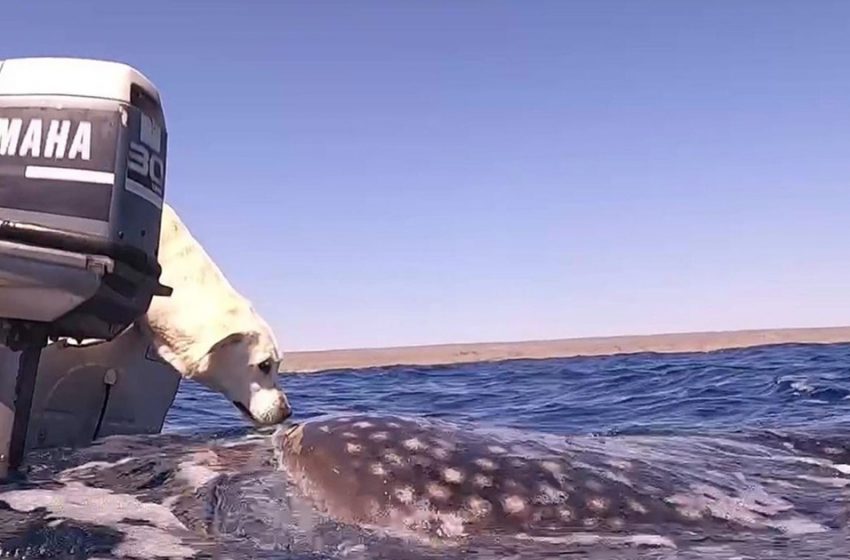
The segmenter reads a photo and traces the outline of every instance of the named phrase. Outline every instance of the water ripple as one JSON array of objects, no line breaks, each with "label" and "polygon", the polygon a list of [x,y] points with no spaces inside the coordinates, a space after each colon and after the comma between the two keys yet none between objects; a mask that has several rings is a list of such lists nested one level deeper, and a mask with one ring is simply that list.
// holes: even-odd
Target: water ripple
[{"label": "water ripple", "polygon": [[[347,411],[404,414],[477,422],[560,434],[692,431],[737,431],[748,428],[805,428],[812,423],[827,429],[831,420],[842,425],[850,411],[850,345],[784,345],[771,347],[703,353],[665,355],[648,353],[638,355],[538,360],[428,367],[389,367],[284,376],[281,381],[294,405],[296,417],[303,419],[326,413]],[[194,384],[185,383],[166,422],[166,430],[233,427],[243,425],[240,417],[226,401]]]},{"label": "water ripple", "polygon": [[[821,518],[832,531],[793,541],[767,535],[739,550],[734,533],[724,542],[709,541],[674,557],[704,559],[743,557],[846,558],[848,551],[842,527],[846,525],[846,502],[834,498],[845,493],[850,466],[850,345],[789,345],[706,353],[654,354],[533,360],[424,367],[400,366],[283,376],[280,380],[294,407],[296,421],[328,414],[357,412],[430,418],[513,434],[518,441],[555,444],[575,435],[588,449],[629,455],[633,460],[647,460],[670,473],[746,490],[753,479],[773,492],[794,497],[800,513]],[[365,541],[361,534],[340,533],[340,528],[310,531],[310,538],[322,535],[321,545],[266,530],[272,522],[290,527],[292,520],[277,521],[280,510],[296,517],[294,507],[264,493],[276,491],[274,474],[265,471],[245,472],[242,455],[236,455],[235,470],[218,484],[222,493],[215,501],[217,539],[253,539],[249,553],[260,557],[303,558],[308,550],[347,550],[322,557],[373,557],[359,552]],[[165,432],[203,442],[223,437],[239,441],[249,432],[240,416],[225,399],[193,383],[184,383],[166,421]],[[180,463],[163,450],[165,459],[133,460],[141,473],[114,466],[113,472],[131,478],[120,486],[158,496],[176,492]],[[182,518],[205,518],[197,495],[181,497]],[[61,538],[72,539],[96,529],[82,525],[69,527]],[[616,558],[668,558],[636,548]],[[378,549],[397,559],[407,550],[391,551],[384,541]],[[522,549],[516,557],[543,558],[532,549]],[[590,548],[582,551],[589,558],[611,558]],[[279,554],[275,551],[299,546],[299,555]],[[202,468],[222,468],[221,449],[218,461]],[[98,533],[105,543],[112,533]]]}]

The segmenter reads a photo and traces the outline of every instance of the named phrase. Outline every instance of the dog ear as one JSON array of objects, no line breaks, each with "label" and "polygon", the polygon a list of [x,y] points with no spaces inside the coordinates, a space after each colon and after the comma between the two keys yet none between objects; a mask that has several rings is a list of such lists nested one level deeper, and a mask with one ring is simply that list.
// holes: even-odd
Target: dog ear
[{"label": "dog ear", "polygon": [[238,333],[233,333],[223,338],[212,345],[208,351],[209,355],[225,347],[235,344],[246,342],[250,342],[256,339],[257,337],[256,333],[242,332],[236,332]]}]

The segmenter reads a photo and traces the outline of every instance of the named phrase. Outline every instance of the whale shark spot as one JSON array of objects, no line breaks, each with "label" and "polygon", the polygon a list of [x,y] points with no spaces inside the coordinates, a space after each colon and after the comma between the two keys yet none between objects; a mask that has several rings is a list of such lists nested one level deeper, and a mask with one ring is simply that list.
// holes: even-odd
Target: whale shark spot
[{"label": "whale shark spot", "polygon": [[402,428],[401,427],[401,425],[396,422],[388,422],[386,425],[391,428],[396,429]]},{"label": "whale shark spot", "polygon": [[329,426],[325,424],[318,427],[319,431],[323,432],[324,433],[330,433],[330,428]]},{"label": "whale shark spot", "polygon": [[350,443],[350,442],[346,444],[346,451],[350,454],[354,454],[358,453],[362,450],[362,446],[360,444]]},{"label": "whale shark spot", "polygon": [[541,468],[549,472],[554,475],[561,475],[565,472],[563,468],[559,463],[550,460],[540,461]]},{"label": "whale shark spot", "polygon": [[543,505],[552,505],[566,501],[570,497],[567,493],[545,482],[538,485],[538,489],[539,493],[534,498],[535,503]]},{"label": "whale shark spot", "polygon": [[369,439],[373,441],[386,441],[389,437],[388,433],[384,431],[378,431],[380,432],[375,432],[369,435]]},{"label": "whale shark spot", "polygon": [[484,517],[492,511],[492,505],[486,500],[478,496],[470,496],[466,501],[466,508],[476,517]]},{"label": "whale shark spot", "polygon": [[384,457],[388,463],[395,465],[399,465],[403,464],[403,458],[399,454],[394,451],[390,450],[384,454]]},{"label": "whale shark spot", "polygon": [[512,490],[513,491],[527,493],[523,485],[516,480],[508,478],[500,481],[501,487],[504,489]]},{"label": "whale shark spot", "polygon": [[451,483],[458,484],[462,483],[465,478],[463,472],[458,469],[450,467],[444,470],[442,474],[445,481]]},{"label": "whale shark spot", "polygon": [[432,447],[428,452],[436,459],[443,461],[447,460],[450,454],[449,450],[439,447]]},{"label": "whale shark spot", "polygon": [[450,490],[445,486],[438,483],[432,482],[427,485],[427,491],[429,496],[435,499],[442,500],[447,500],[450,496]]},{"label": "whale shark spot", "polygon": [[694,509],[684,508],[680,508],[676,510],[681,516],[687,519],[693,520],[697,520],[702,519],[703,515],[701,511]]},{"label": "whale shark spot", "polygon": [[566,521],[570,521],[575,517],[573,512],[570,508],[565,507],[558,509],[558,514],[561,520]]},{"label": "whale shark spot", "polygon": [[473,484],[478,487],[482,488],[489,487],[493,485],[493,481],[492,477],[485,475],[479,473],[479,474],[474,475],[473,480]]},{"label": "whale shark spot", "polygon": [[491,459],[485,458],[479,458],[474,460],[474,464],[479,467],[483,470],[488,471],[493,471],[497,468],[495,463]]},{"label": "whale shark spot", "polygon": [[592,528],[596,527],[599,523],[598,519],[591,517],[589,517],[582,520],[582,525],[587,528]]},{"label": "whale shark spot", "polygon": [[532,508],[532,512],[531,521],[536,524],[541,522],[546,517],[549,512],[545,510],[537,508]]},{"label": "whale shark spot", "polygon": [[438,515],[436,519],[436,532],[439,537],[452,538],[461,536],[465,534],[465,523],[463,518],[456,514],[452,513]]},{"label": "whale shark spot", "polygon": [[487,449],[490,453],[497,454],[503,454],[507,453],[507,449],[501,446],[495,445],[489,445],[488,447],[487,445]]},{"label": "whale shark spot", "polygon": [[627,507],[632,511],[642,514],[646,514],[648,511],[646,507],[636,500],[631,499],[627,501]]},{"label": "whale shark spot", "polygon": [[406,449],[413,451],[423,450],[426,447],[422,441],[414,437],[403,441],[402,444]]},{"label": "whale shark spot", "polygon": [[625,526],[625,522],[623,519],[616,517],[610,518],[607,522],[609,526],[613,529],[618,530],[622,530]]},{"label": "whale shark spot", "polygon": [[632,462],[625,460],[611,459],[606,461],[607,465],[617,469],[629,471],[635,467]]},{"label": "whale shark spot", "polygon": [[352,424],[352,427],[359,429],[366,429],[370,428],[374,426],[371,422],[365,421],[359,421]]},{"label": "whale shark spot", "polygon": [[585,482],[585,487],[594,492],[601,493],[605,492],[605,487],[600,481],[590,479]]},{"label": "whale shark spot", "polygon": [[415,496],[413,488],[409,486],[402,486],[394,490],[394,495],[401,503],[406,504],[413,504],[415,500]]},{"label": "whale shark spot", "polygon": [[432,438],[431,440],[432,444],[450,450],[455,448],[455,445],[453,443],[441,438]]},{"label": "whale shark spot", "polygon": [[367,499],[365,503],[364,509],[367,516],[371,517],[375,517],[380,513],[381,509],[380,504],[374,499]]},{"label": "whale shark spot", "polygon": [[517,495],[507,495],[502,500],[502,507],[505,512],[509,514],[518,514],[525,510],[527,504],[523,498]]},{"label": "whale shark spot", "polygon": [[433,468],[434,464],[434,460],[426,455],[408,455],[409,459],[412,464],[421,469],[425,470],[429,470]]},{"label": "whale shark spot", "polygon": [[358,436],[351,432],[347,431],[342,433],[342,437],[349,439],[354,439],[358,438]]},{"label": "whale shark spot", "polygon": [[594,497],[587,500],[587,505],[589,509],[595,512],[599,513],[603,512],[607,510],[609,505],[608,500],[602,497]]},{"label": "whale shark spot", "polygon": [[370,472],[377,476],[383,476],[387,474],[387,471],[381,463],[373,463],[370,467]]}]

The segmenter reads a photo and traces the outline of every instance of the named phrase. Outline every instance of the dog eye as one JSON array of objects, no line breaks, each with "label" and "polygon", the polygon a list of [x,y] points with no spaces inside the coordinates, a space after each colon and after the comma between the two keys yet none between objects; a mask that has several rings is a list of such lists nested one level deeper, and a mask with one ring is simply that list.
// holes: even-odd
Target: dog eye
[{"label": "dog eye", "polygon": [[272,360],[269,358],[258,364],[259,369],[265,373],[265,374],[269,374],[271,373],[272,365],[273,365]]}]

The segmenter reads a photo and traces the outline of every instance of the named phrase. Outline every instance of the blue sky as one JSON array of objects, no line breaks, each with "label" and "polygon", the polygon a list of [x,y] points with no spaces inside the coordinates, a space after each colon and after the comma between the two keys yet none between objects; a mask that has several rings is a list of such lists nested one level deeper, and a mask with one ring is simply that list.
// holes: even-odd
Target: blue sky
[{"label": "blue sky", "polygon": [[233,282],[272,323],[285,350],[546,338],[701,330],[850,324],[850,156],[850,64],[850,3],[841,1],[505,1],[209,2],[155,0],[133,3],[51,1],[4,4],[0,56],[65,55],[122,60],[144,71],[162,91],[170,134],[167,197]]}]

